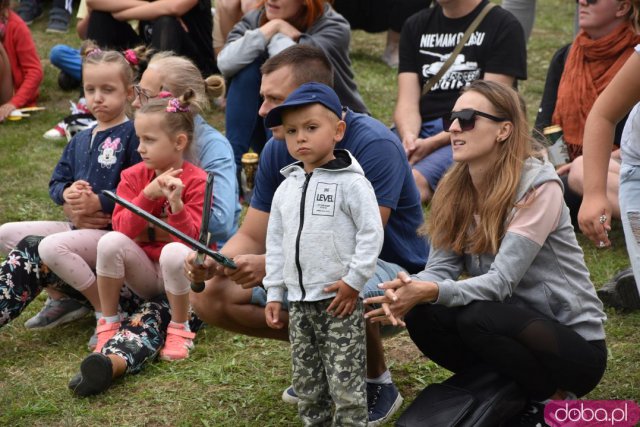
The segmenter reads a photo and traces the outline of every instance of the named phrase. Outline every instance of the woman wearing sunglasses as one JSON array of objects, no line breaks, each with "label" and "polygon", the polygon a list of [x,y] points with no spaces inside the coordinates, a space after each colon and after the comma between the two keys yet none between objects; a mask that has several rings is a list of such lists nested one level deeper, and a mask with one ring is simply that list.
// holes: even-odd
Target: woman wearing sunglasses
[{"label": "woman wearing sunglasses", "polygon": [[[485,364],[518,383],[531,399],[539,417],[543,422],[543,401],[550,398],[561,399],[590,392],[600,381],[606,366],[607,353],[603,323],[606,318],[592,284],[563,199],[561,183],[552,165],[531,157],[527,123],[519,97],[513,89],[498,83],[478,80],[466,88],[444,121],[450,133],[454,164],[441,181],[434,195],[429,216],[422,230],[431,240],[431,253],[424,271],[412,276],[400,273],[397,279],[380,285],[386,296],[366,299],[365,303],[381,303],[382,307],[365,315],[373,321],[405,324],[413,341],[427,357],[455,373],[478,364]],[[504,425],[523,425],[520,418]],[[524,411],[521,418],[532,414]]]},{"label": "woman wearing sunglasses", "polygon": [[[577,0],[580,31],[572,43],[558,50],[551,61],[535,127],[539,132],[549,125],[561,125],[563,132],[563,139],[567,145],[570,163],[558,168],[558,172],[562,177],[565,187],[565,199],[569,207],[575,224],[583,192],[583,165],[582,152],[585,121],[597,97],[607,86],[640,42],[639,25],[640,0]],[[620,217],[618,198],[618,186],[620,167],[619,151],[614,151],[609,164],[607,196],[612,206],[612,215],[616,218]],[[622,120],[616,131],[615,145],[619,146],[625,120]]]}]

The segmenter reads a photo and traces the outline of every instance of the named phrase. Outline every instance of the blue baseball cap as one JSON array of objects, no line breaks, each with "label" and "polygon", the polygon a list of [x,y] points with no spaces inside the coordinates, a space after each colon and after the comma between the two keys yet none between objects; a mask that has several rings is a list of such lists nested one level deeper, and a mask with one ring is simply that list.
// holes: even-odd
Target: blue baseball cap
[{"label": "blue baseball cap", "polygon": [[265,118],[265,126],[270,128],[282,125],[282,114],[286,109],[296,107],[317,103],[321,104],[336,114],[339,119],[342,119],[342,105],[337,95],[333,89],[328,86],[321,83],[311,82],[300,86],[289,95],[282,104],[272,109]]}]

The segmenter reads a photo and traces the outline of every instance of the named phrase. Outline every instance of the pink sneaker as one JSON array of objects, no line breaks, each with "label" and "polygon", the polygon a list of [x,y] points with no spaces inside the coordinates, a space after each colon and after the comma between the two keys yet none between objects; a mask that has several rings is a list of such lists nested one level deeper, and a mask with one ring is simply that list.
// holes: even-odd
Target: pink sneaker
[{"label": "pink sneaker", "polygon": [[93,352],[100,353],[104,345],[117,333],[121,326],[121,322],[107,323],[105,319],[101,317],[98,321],[96,329],[97,343]]},{"label": "pink sneaker", "polygon": [[178,324],[171,322],[167,330],[167,336],[164,346],[160,352],[160,359],[165,361],[180,360],[188,358],[190,349],[194,348],[193,340],[196,334],[192,332],[184,330],[184,325]]}]

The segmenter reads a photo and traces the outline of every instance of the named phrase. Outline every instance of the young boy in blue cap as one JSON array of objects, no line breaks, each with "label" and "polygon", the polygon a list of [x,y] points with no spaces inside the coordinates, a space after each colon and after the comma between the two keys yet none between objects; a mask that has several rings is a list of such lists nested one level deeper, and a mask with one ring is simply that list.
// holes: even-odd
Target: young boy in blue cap
[{"label": "young boy in blue cap", "polygon": [[384,232],[374,191],[357,161],[345,150],[334,150],[334,145],[343,138],[346,126],[342,118],[342,107],[335,91],[321,83],[306,83],[291,93],[284,103],[270,111],[265,120],[266,127],[283,126],[288,152],[298,161],[282,169],[281,173],[286,177],[275,193],[269,218],[266,245],[266,276],[262,282],[267,291],[266,322],[270,327],[278,329],[285,326],[278,317],[287,290],[289,306],[289,333],[292,351],[292,383],[299,400],[299,414],[304,424],[325,425],[331,421],[334,403],[333,425],[368,425],[365,378],[365,336],[364,309],[360,293],[364,285],[374,274],[378,255],[382,247]]}]

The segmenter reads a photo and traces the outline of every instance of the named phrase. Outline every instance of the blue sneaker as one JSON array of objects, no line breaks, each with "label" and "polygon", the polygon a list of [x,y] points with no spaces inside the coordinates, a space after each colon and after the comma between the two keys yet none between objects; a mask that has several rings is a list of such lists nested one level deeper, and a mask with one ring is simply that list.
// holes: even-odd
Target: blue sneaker
[{"label": "blue sneaker", "polygon": [[367,382],[367,397],[369,421],[368,426],[371,427],[379,426],[388,420],[399,409],[403,402],[403,398],[393,383],[387,384],[375,384]]},{"label": "blue sneaker", "polygon": [[293,386],[289,386],[282,394],[282,400],[286,403],[293,404],[297,404],[299,400],[299,399],[293,388]]}]

